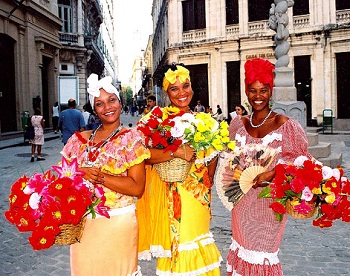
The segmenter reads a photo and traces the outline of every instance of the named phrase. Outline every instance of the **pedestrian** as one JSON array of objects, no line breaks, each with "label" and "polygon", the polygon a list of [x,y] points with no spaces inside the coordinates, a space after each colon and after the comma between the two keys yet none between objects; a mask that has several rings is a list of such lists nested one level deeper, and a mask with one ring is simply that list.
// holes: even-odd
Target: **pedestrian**
[{"label": "pedestrian", "polygon": [[272,93],[274,77],[274,66],[267,60],[258,58],[249,60],[245,64],[245,92],[253,111],[249,116],[237,116],[231,121],[229,129],[231,140],[235,139],[238,147],[243,147],[255,144],[268,146],[279,150],[276,160],[268,167],[266,172],[257,175],[253,180],[254,186],[240,200],[232,210],[232,240],[227,259],[227,267],[228,275],[240,275],[244,276],[257,275],[283,275],[282,268],[277,255],[286,224],[287,215],[283,218],[282,222],[277,221],[273,211],[269,206],[274,202],[272,198],[257,198],[263,187],[275,177],[274,166],[278,163],[286,163],[293,162],[295,158],[302,155],[311,157],[308,151],[308,142],[304,130],[297,121],[286,116],[272,111],[269,104]]},{"label": "pedestrian", "polygon": [[213,113],[213,116],[216,116],[216,120],[219,122],[221,122],[223,119],[223,113],[221,108],[220,105],[217,105],[217,111],[214,115]]},{"label": "pedestrian", "polygon": [[202,104],[201,106],[201,101],[199,100],[198,99],[197,104],[194,109],[194,112],[198,112],[196,113],[201,112],[205,112],[205,108]]},{"label": "pedestrian", "polygon": [[124,128],[120,123],[121,105],[118,90],[111,84],[112,78],[108,77],[98,80],[97,74],[91,74],[88,80],[88,88],[89,98],[97,115],[101,119],[102,123],[97,129],[80,132],[76,132],[68,141],[61,153],[69,160],[77,158],[80,170],[84,172],[84,178],[87,184],[102,187],[107,200],[105,205],[110,208],[108,212],[110,218],[100,216],[95,219],[87,218],[83,234],[80,242],[70,246],[70,253],[71,275],[131,275],[135,276],[142,275],[137,260],[138,226],[135,210],[135,198],[141,196],[144,190],[145,180],[145,169],[144,160],[150,156],[149,151],[144,145],[142,136],[138,131]]},{"label": "pedestrian", "polygon": [[[200,164],[192,163],[191,168],[184,181],[176,182],[163,182],[159,177],[155,169],[150,166],[146,166],[147,172],[146,190],[143,196],[138,202],[139,206],[137,210],[139,217],[146,218],[148,213],[152,216],[151,220],[140,219],[140,234],[139,257],[147,259],[151,253],[158,258],[156,275],[220,275],[220,263],[222,259],[219,251],[214,242],[210,228],[210,206],[212,179],[216,166],[216,158],[211,162]],[[163,82],[163,89],[170,100],[171,106],[190,114],[189,105],[193,96],[189,72],[184,66],[172,64],[164,73]],[[186,144],[173,151],[164,152],[164,149],[151,148],[151,158],[146,161],[149,165],[169,161],[175,157],[189,161],[196,156],[193,148]]]},{"label": "pedestrian", "polygon": [[69,99],[68,102],[68,109],[65,110],[60,113],[59,120],[59,126],[62,133],[62,141],[65,145],[66,144],[69,138],[77,131],[81,131],[85,130],[85,123],[84,118],[82,114],[79,110],[76,109],[76,101],[73,99]]},{"label": "pedestrian", "polygon": [[[85,124],[86,127],[88,125],[88,121],[90,116],[92,113],[92,109],[90,104],[86,104],[84,105],[83,106],[83,112],[82,112]],[[88,129],[87,127],[86,129]]]},{"label": "pedestrian", "polygon": [[30,162],[34,162],[35,153],[37,147],[37,161],[42,161],[46,159],[41,156],[42,152],[42,146],[44,143],[44,126],[45,120],[44,120],[42,115],[41,114],[41,110],[37,107],[34,111],[34,115],[30,118],[32,126],[34,127],[34,136],[33,140],[30,141],[31,145],[31,157]]},{"label": "pedestrian", "polygon": [[59,112],[59,106],[57,100],[52,108],[52,121],[54,133],[57,134],[58,130],[59,130],[58,128]]},{"label": "pedestrian", "polygon": [[230,115],[233,120],[237,115],[243,116],[248,115],[248,113],[246,109],[245,109],[243,105],[239,104],[235,106],[235,111],[231,112]]},{"label": "pedestrian", "polygon": [[152,110],[156,105],[156,97],[153,95],[149,95],[147,98],[147,107],[145,109],[144,114],[146,114]]}]

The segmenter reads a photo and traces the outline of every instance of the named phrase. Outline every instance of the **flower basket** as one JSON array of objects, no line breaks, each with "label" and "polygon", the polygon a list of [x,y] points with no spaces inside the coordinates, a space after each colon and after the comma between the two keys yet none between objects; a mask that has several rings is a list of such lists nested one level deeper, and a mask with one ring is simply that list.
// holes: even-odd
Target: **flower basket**
[{"label": "flower basket", "polygon": [[311,218],[315,216],[317,210],[315,202],[311,203],[305,203],[312,208],[311,211],[306,214],[303,214],[296,211],[293,205],[291,200],[287,200],[286,205],[286,210],[289,215],[295,218],[300,219],[307,219]]},{"label": "flower basket", "polygon": [[184,181],[188,175],[188,173],[191,167],[192,163],[183,159],[179,158],[175,158],[173,159],[165,162],[154,164],[154,166],[158,174],[162,181],[167,182],[173,182]]},{"label": "flower basket", "polygon": [[69,224],[64,224],[59,226],[61,233],[56,236],[55,239],[54,244],[57,245],[70,245],[80,241],[82,236],[86,221],[86,217],[84,217],[77,225]]}]

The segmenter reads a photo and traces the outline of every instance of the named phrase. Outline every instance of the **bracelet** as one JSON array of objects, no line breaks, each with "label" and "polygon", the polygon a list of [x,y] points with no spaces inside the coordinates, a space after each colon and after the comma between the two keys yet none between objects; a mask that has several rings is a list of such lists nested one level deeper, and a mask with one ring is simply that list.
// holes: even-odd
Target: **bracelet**
[{"label": "bracelet", "polygon": [[171,151],[170,154],[171,159],[174,159],[174,152]]}]

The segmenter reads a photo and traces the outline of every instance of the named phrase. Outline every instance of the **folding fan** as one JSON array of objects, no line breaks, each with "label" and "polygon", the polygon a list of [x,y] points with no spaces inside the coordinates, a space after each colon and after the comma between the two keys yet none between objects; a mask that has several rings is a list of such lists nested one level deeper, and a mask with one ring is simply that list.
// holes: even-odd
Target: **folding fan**
[{"label": "folding fan", "polygon": [[266,171],[273,162],[275,161],[278,154],[278,150],[270,147],[259,144],[249,144],[229,153],[222,153],[219,159],[218,167],[215,174],[214,180],[219,197],[226,208],[231,211],[233,208],[239,201],[250,189],[254,185],[253,180],[259,174]]}]

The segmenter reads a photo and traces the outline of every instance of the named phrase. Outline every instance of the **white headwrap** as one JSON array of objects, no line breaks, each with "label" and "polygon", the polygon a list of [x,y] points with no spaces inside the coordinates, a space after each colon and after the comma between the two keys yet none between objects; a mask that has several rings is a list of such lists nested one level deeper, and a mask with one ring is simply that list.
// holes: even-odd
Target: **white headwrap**
[{"label": "white headwrap", "polygon": [[92,73],[87,80],[88,84],[87,92],[89,93],[89,100],[92,107],[94,110],[94,98],[100,96],[100,88],[102,88],[107,92],[112,94],[116,94],[120,101],[119,92],[112,84],[112,78],[109,76],[103,78],[99,80],[98,79],[98,75],[93,73]]}]

